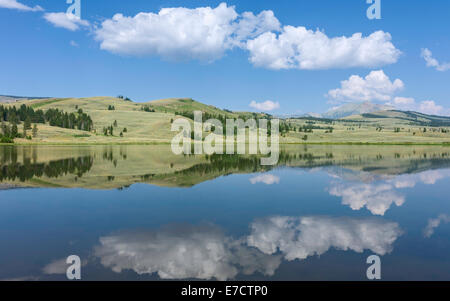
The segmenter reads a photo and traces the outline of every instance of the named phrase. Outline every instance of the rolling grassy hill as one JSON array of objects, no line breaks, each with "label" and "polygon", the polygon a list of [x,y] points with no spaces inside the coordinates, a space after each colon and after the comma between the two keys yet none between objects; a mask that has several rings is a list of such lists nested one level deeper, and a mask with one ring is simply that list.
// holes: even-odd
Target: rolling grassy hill
[{"label": "rolling grassy hill", "polygon": [[[88,98],[55,98],[24,100],[5,105],[18,107],[24,104],[33,108],[45,111],[49,109],[58,109],[68,113],[77,112],[80,108],[91,117],[94,123],[94,130],[90,132],[55,127],[48,124],[38,124],[38,136],[32,140],[20,139],[15,139],[15,143],[22,144],[140,144],[169,143],[176,133],[170,131],[172,121],[179,117],[175,113],[201,111],[214,115],[229,118],[264,118],[270,116],[265,114],[246,112],[234,112],[207,105],[191,99],[166,99],[140,103],[113,97],[92,97]],[[341,119],[325,119],[309,117],[286,119],[281,122],[290,125],[290,129],[283,134],[280,143],[346,143],[357,144],[362,143],[387,144],[437,144],[450,143],[450,117],[432,116],[413,112],[391,111],[382,111],[348,117]],[[104,128],[112,125],[116,123],[113,136],[105,136],[103,132]],[[309,127],[311,131],[306,132],[299,129]],[[146,106],[151,112],[142,110]],[[19,124],[19,131],[23,128]],[[122,131],[123,137],[119,136]]]}]

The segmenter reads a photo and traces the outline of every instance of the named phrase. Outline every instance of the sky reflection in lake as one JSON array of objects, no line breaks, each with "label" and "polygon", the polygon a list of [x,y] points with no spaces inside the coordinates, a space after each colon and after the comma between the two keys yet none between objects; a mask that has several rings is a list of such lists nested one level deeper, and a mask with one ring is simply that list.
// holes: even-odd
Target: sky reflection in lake
[{"label": "sky reflection in lake", "polygon": [[[82,258],[82,277],[86,280],[169,280],[177,279],[232,280],[365,280],[366,258],[373,254],[381,255],[383,280],[450,280],[450,205],[448,196],[450,180],[450,163],[447,148],[431,147],[362,148],[310,147],[297,146],[285,151],[278,167],[260,168],[252,158],[218,157],[153,157],[164,152],[158,147],[130,147],[63,149],[18,149],[1,150],[0,231],[0,279],[48,280],[65,278],[65,257],[75,254]],[[144,151],[152,156],[142,156]]]}]

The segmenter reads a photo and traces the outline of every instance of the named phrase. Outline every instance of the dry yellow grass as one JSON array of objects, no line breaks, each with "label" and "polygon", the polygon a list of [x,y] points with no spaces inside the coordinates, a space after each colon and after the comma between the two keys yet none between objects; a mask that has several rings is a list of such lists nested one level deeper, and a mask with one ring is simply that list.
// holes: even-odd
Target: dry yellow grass
[{"label": "dry yellow grass", "polygon": [[[89,98],[42,99],[19,102],[12,105],[18,106],[25,104],[44,111],[50,108],[55,108],[68,112],[74,112],[81,108],[85,112],[90,115],[94,123],[95,130],[91,132],[65,129],[38,124],[38,136],[31,141],[24,139],[16,139],[15,143],[22,144],[139,144],[170,143],[175,133],[171,131],[171,121],[177,118],[173,112],[193,111],[198,110],[212,114],[220,114],[235,118],[241,115],[251,115],[251,113],[232,113],[188,99],[170,99],[160,100],[144,103],[136,103],[112,97],[93,97]],[[388,118],[384,118],[368,123],[360,116],[351,116],[352,121],[340,121],[332,125],[316,120],[314,126],[327,127],[332,126],[334,129],[332,133],[327,133],[325,129],[321,130],[316,129],[311,133],[290,132],[281,137],[280,143],[334,143],[415,144],[437,144],[450,143],[450,134],[431,130],[424,133],[420,126],[412,126],[393,115]],[[103,128],[112,125],[117,121],[113,137],[103,135]],[[305,120],[292,119],[287,121],[297,127],[307,124]],[[145,112],[140,109],[144,105],[151,106],[156,112]],[[109,105],[116,108],[112,111],[108,110]],[[400,132],[395,132],[396,127],[400,128]],[[380,125],[383,129],[381,131],[377,130]],[[307,134],[307,140],[301,139]],[[450,128],[445,128],[450,132]],[[123,137],[119,136],[123,132]]]}]

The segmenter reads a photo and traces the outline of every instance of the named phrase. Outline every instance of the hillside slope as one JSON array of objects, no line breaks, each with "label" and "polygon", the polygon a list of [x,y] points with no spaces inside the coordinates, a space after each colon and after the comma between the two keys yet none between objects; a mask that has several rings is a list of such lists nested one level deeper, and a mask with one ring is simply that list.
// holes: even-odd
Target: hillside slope
[{"label": "hillside slope", "polygon": [[[7,105],[18,108],[23,104],[37,110],[58,109],[68,113],[76,112],[81,109],[91,117],[94,122],[94,131],[90,132],[60,128],[42,124],[38,124],[38,137],[29,142],[24,139],[15,139],[20,143],[169,143],[176,133],[171,131],[171,122],[177,118],[176,112],[181,113],[200,111],[208,113],[214,116],[222,116],[228,118],[245,118],[256,117],[261,118],[268,115],[258,113],[242,112],[233,112],[224,110],[189,99],[167,99],[138,103],[114,97],[93,97],[89,98],[59,98],[24,100]],[[103,128],[116,124],[113,136],[107,136],[103,135]],[[148,111],[143,110],[146,107]]]},{"label": "hillside slope", "polygon": [[[192,112],[197,110],[205,112],[212,116],[218,116],[230,118],[268,117],[264,114],[247,112],[234,112],[207,105],[191,99],[168,99],[139,103],[113,97],[91,97],[89,98],[56,98],[25,100],[5,105],[19,107],[23,105],[29,106],[36,110],[58,109],[68,113],[74,113],[81,109],[92,118],[94,125],[91,132],[55,127],[48,124],[38,124],[38,136],[30,140],[16,138],[14,143],[23,144],[137,144],[170,143],[176,133],[171,131],[171,123],[179,117],[176,113]],[[412,112],[390,111],[384,111],[352,116],[337,120],[307,117],[283,119],[283,131],[279,143],[368,143],[383,144],[387,143],[404,144],[435,144],[450,143],[450,118],[426,115]],[[114,134],[104,136],[104,128],[113,126]],[[19,125],[20,133],[23,125]]]}]

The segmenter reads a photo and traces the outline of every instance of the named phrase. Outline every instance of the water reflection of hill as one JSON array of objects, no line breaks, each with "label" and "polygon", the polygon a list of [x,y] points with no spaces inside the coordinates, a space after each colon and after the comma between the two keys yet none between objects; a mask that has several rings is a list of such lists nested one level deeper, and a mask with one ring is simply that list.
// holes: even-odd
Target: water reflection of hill
[{"label": "water reflection of hill", "polygon": [[70,147],[46,146],[0,147],[0,181],[4,187],[14,187],[18,185],[24,187],[77,187],[97,189],[123,188],[136,183],[147,183],[161,186],[178,187],[188,187],[229,174],[266,172],[274,168],[282,167],[301,168],[338,167],[375,175],[395,175],[416,173],[433,169],[450,167],[450,148],[442,146],[312,146],[287,145],[281,151],[278,166],[260,166],[260,157],[231,155],[177,156],[172,153],[169,146],[129,146],[96,146]]}]

